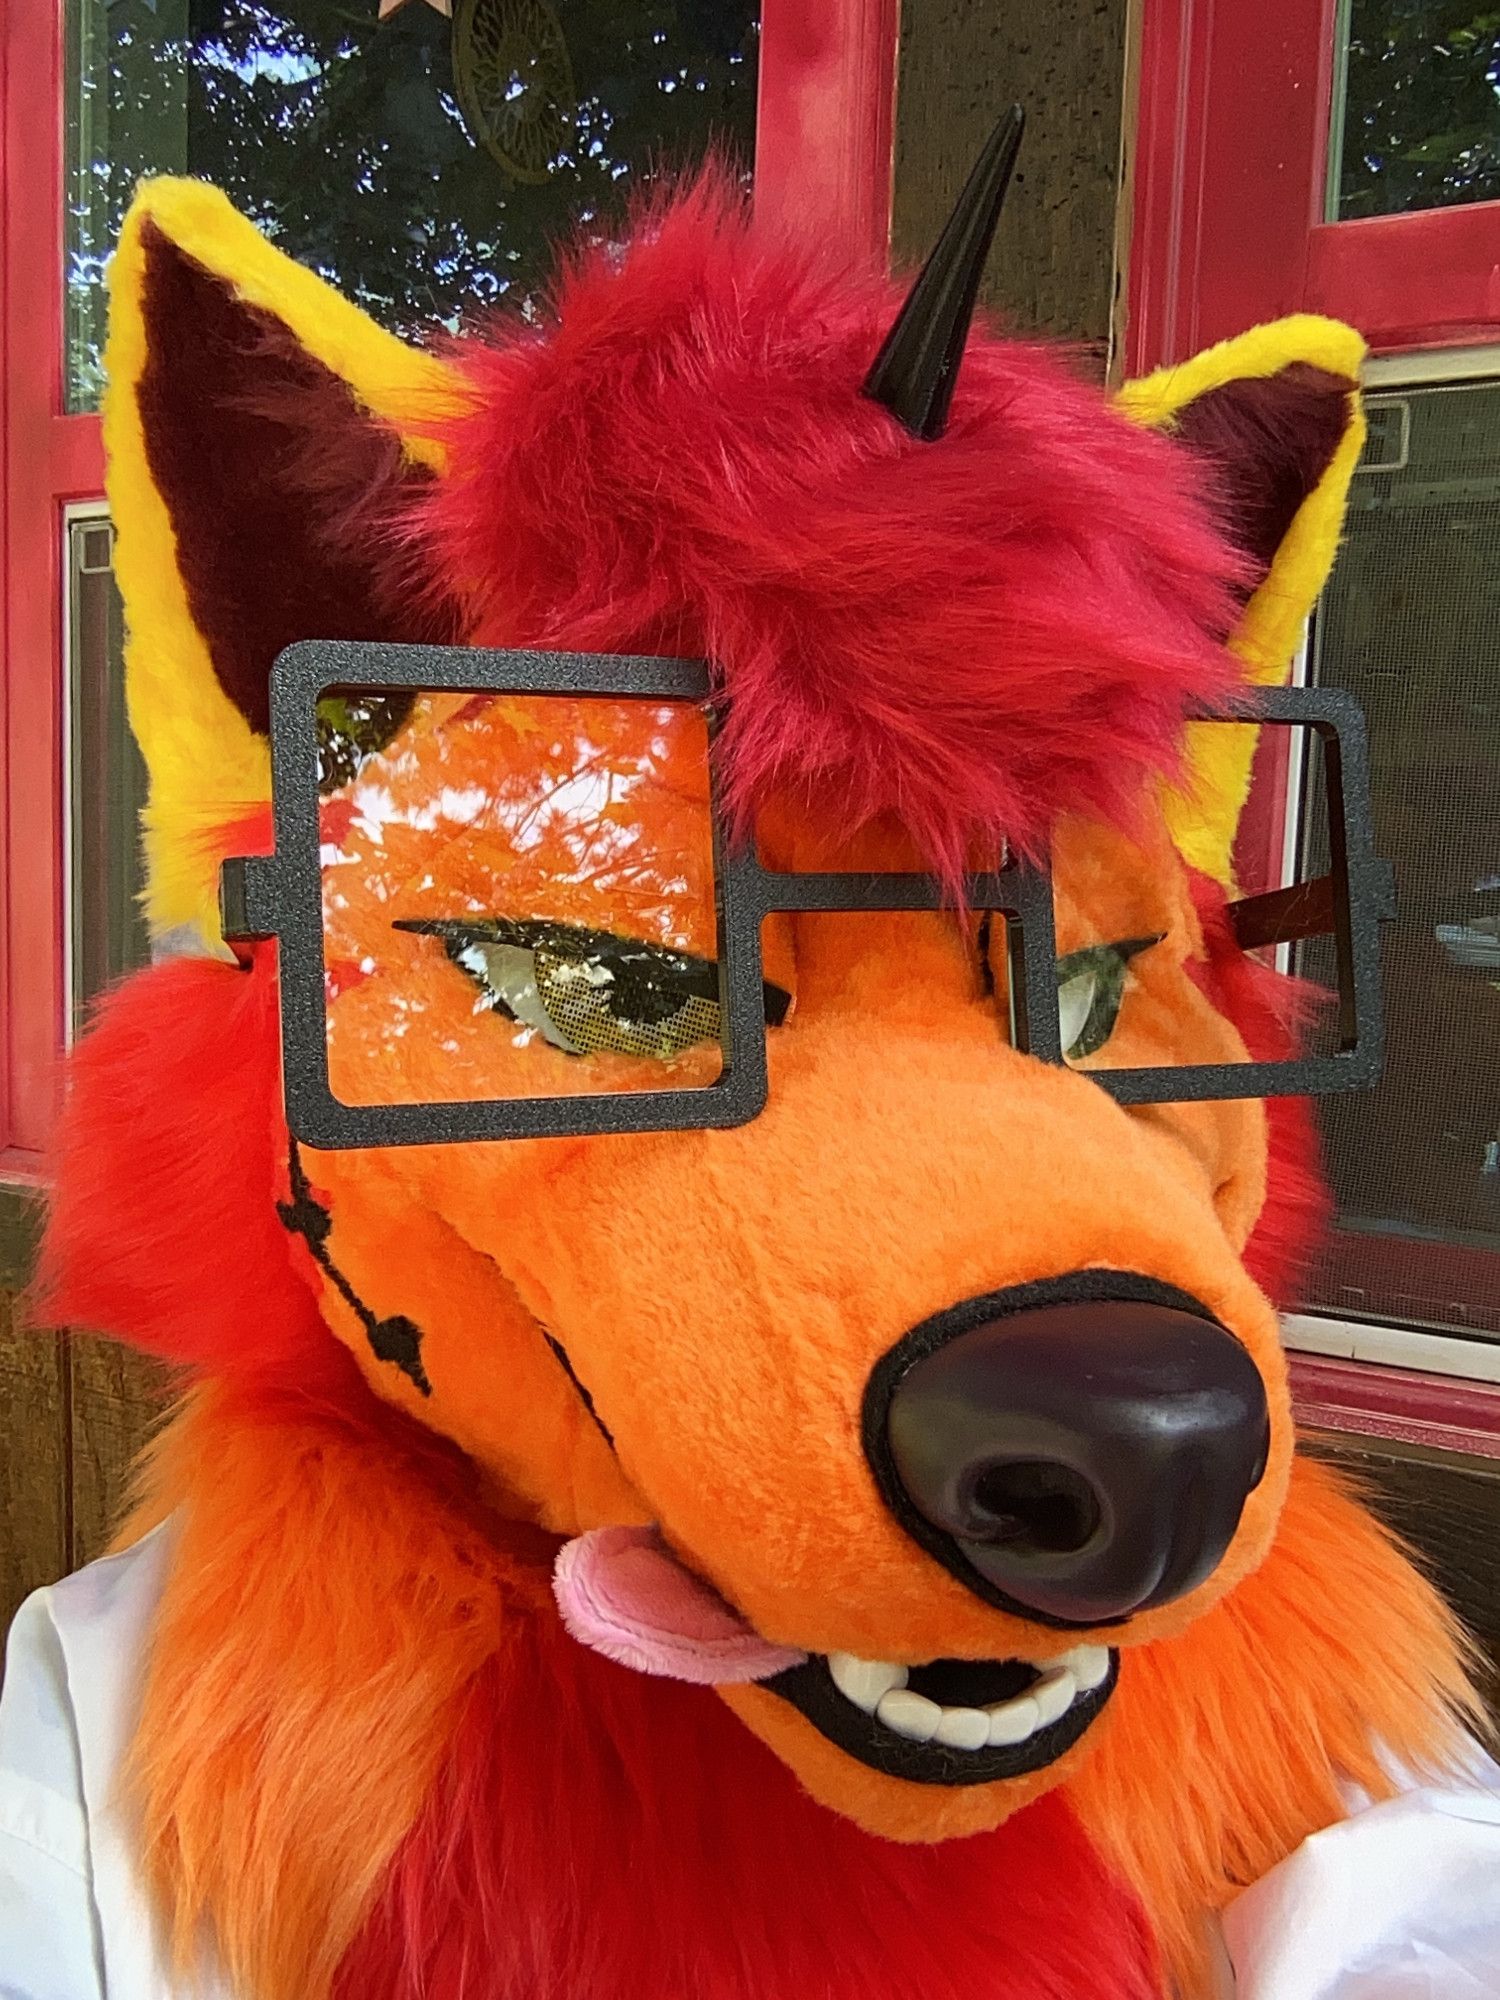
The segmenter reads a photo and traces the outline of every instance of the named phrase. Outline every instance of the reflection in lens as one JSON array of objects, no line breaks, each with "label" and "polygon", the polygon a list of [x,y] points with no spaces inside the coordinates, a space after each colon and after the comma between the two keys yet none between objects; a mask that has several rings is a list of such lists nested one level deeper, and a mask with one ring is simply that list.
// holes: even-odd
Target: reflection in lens
[{"label": "reflection in lens", "polygon": [[381,690],[364,690],[345,710],[371,722],[347,776],[324,796],[320,819],[329,1070],[335,1096],[350,1104],[435,1102],[704,1087],[721,1072],[716,909],[706,721],[696,708],[645,701],[417,692],[403,713]]}]

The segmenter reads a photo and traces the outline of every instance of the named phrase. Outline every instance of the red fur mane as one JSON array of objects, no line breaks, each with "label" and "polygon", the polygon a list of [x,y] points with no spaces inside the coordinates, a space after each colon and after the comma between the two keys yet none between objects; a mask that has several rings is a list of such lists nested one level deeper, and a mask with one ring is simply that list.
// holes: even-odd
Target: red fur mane
[{"label": "red fur mane", "polygon": [[483,643],[708,655],[732,700],[724,747],[733,801],[743,811],[775,784],[807,791],[823,819],[856,826],[882,810],[897,813],[932,864],[952,875],[975,838],[1033,848],[1058,808],[1120,819],[1135,810],[1144,774],[1173,764],[1185,707],[1230,691],[1239,674],[1219,642],[1232,626],[1243,563],[1210,526],[1193,458],[1120,417],[1045,350],[974,331],[945,437],[916,442],[859,388],[899,298],[889,282],[830,266],[747,225],[741,206],[710,178],[650,218],[624,255],[591,251],[563,273],[549,338],[459,343],[453,355],[468,385],[468,407],[444,429],[449,464],[419,519],[434,575],[467,580],[470,635]]}]

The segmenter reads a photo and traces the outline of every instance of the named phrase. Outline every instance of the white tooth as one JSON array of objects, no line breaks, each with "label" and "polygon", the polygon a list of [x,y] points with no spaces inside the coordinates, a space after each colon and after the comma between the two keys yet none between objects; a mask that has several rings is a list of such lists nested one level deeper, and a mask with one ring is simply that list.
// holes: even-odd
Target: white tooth
[{"label": "white tooth", "polygon": [[1026,1740],[1039,1725],[1038,1705],[1031,1695],[1027,1694],[990,1708],[988,1712],[988,1743],[993,1746],[1012,1745]]},{"label": "white tooth", "polygon": [[1061,1718],[1068,1710],[1077,1694],[1078,1686],[1073,1674],[1068,1668],[1059,1666],[1049,1672],[1029,1690],[1031,1698],[1037,1704],[1041,1726],[1045,1727]]},{"label": "white tooth", "polygon": [[877,1719],[895,1733],[914,1741],[923,1743],[931,1741],[937,1732],[943,1712],[939,1705],[906,1688],[892,1690],[883,1696],[876,1709]]},{"label": "white tooth", "polygon": [[841,1693],[852,1703],[866,1713],[874,1714],[883,1696],[889,1692],[907,1686],[907,1668],[887,1662],[865,1660],[847,1653],[832,1653],[827,1656],[830,1675]]},{"label": "white tooth", "polygon": [[933,1741],[970,1752],[986,1746],[989,1736],[989,1715],[980,1709],[960,1707],[956,1708],[944,1708]]},{"label": "white tooth", "polygon": [[1098,1688],[1108,1676],[1110,1663],[1109,1649],[1103,1646],[1081,1645],[1063,1656],[1058,1663],[1072,1673],[1081,1691],[1089,1692]]}]

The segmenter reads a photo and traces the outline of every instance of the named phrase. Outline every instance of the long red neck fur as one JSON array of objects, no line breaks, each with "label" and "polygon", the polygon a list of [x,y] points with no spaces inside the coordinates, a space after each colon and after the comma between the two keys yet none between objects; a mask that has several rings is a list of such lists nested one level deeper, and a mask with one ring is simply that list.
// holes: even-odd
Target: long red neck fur
[{"label": "long red neck fur", "polygon": [[336,2000],[730,2000],[1153,2000],[1160,1994],[1154,1949],[1140,1907],[1106,1869],[1063,1802],[1051,1795],[988,1835],[931,1846],[903,1846],[868,1836],[814,1802],[708,1690],[642,1677],[584,1650],[545,1611],[524,1621],[478,1676],[437,1784],[397,1856],[375,1908],[340,1968]]}]

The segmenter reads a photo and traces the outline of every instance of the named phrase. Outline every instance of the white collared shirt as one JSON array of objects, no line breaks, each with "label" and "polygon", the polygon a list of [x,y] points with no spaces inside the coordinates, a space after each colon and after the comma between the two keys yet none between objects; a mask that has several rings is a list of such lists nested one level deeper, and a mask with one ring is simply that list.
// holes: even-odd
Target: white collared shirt
[{"label": "white collared shirt", "polygon": [[[141,1659],[164,1578],[170,1529],[159,1529],[129,1551],[100,1561],[27,1599],[11,1627],[0,1707],[0,2000],[190,2000],[167,1976],[158,1933],[135,1869],[133,1830],[115,1795],[118,1772],[133,1731]],[[1223,1924],[1236,2000],[1495,2000],[1500,1994],[1500,1771],[1476,1750],[1472,1787],[1410,1790],[1383,1805],[1359,1804],[1349,1819],[1317,1835],[1229,1906]],[[198,1988],[197,2000],[231,2000],[221,1985]]]}]

